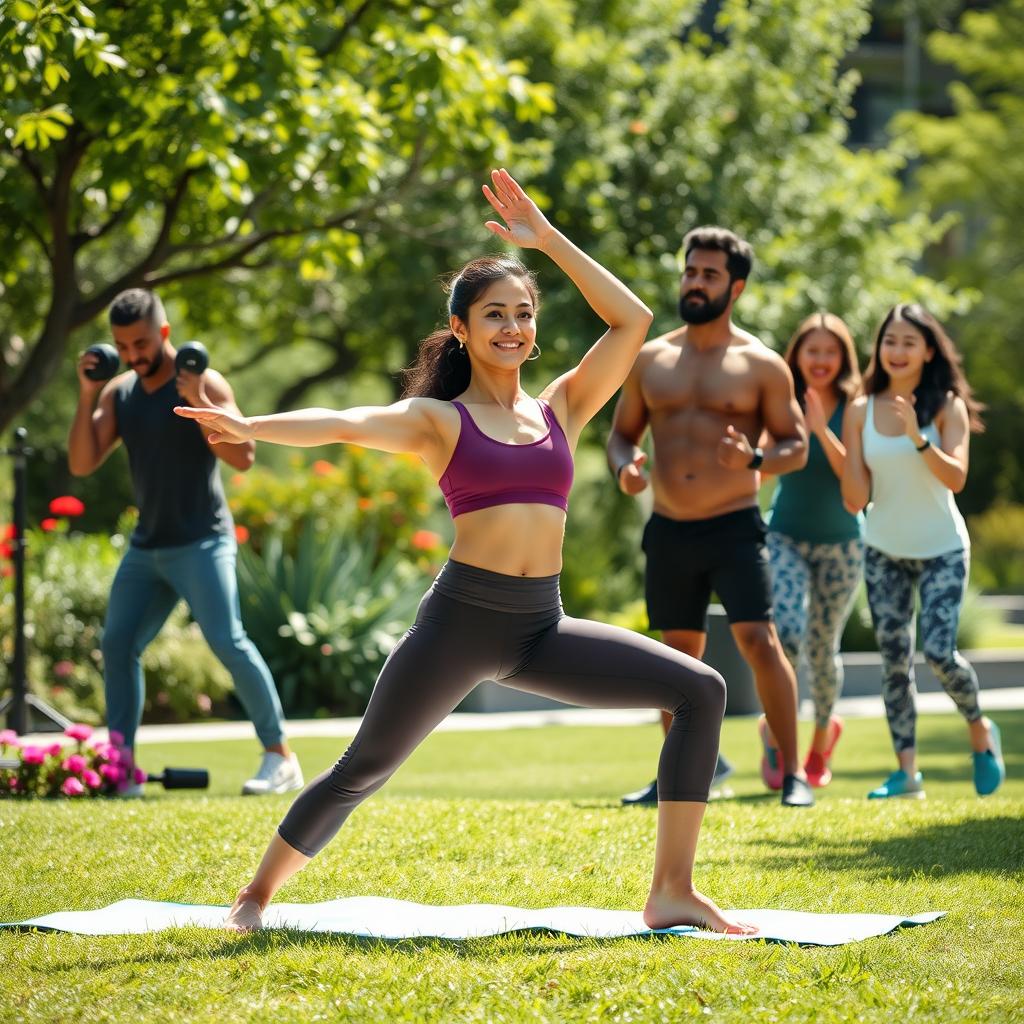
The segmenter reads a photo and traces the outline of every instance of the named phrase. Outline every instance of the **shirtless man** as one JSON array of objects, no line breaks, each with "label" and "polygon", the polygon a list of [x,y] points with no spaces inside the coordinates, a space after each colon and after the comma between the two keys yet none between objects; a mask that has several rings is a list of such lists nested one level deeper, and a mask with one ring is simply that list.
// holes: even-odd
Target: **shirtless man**
[{"label": "shirtless man", "polygon": [[[647,559],[645,591],[650,624],[675,649],[700,659],[706,645],[706,614],[712,590],[724,605],[737,646],[752,669],[765,716],[758,725],[764,747],[762,776],[770,789],[781,789],[784,806],[813,806],[813,796],[797,757],[797,681],[772,624],[769,569],[758,502],[759,469],[777,475],[802,468],[807,458],[807,433],[785,362],[755,337],[731,323],[732,307],[743,291],[753,262],[750,245],[725,228],[703,227],[690,232],[684,240],[686,262],[680,285],[679,312],[685,325],[644,345],[619,397],[607,448],[610,467],[622,491],[634,496],[649,486],[643,467],[648,456],[638,447],[648,426],[652,430],[654,510],[644,532],[643,546]],[[765,451],[756,445],[765,430],[774,442]]]}]

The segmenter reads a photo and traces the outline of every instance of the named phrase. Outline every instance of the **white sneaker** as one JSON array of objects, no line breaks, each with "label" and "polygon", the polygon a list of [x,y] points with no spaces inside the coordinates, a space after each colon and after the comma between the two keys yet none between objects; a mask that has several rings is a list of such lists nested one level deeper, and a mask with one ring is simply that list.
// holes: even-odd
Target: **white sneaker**
[{"label": "white sneaker", "polygon": [[145,797],[145,792],[143,783],[132,783],[122,790],[120,790],[114,794],[116,798],[123,799],[135,799]]},{"label": "white sneaker", "polygon": [[258,795],[282,793],[302,788],[305,784],[297,756],[293,753],[287,757],[275,752],[265,751],[257,774],[243,784],[242,795]]}]

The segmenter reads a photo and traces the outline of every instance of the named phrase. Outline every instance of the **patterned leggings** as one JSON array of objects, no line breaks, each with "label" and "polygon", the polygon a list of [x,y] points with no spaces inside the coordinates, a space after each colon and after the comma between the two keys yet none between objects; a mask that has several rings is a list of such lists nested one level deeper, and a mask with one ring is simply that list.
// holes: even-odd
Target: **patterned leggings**
[{"label": "patterned leggings", "polygon": [[966,720],[971,723],[982,717],[978,701],[979,687],[975,671],[957,650],[956,641],[960,612],[965,594],[969,563],[969,553],[961,550],[926,559],[893,559],[870,546],[866,549],[865,574],[870,610],[883,662],[883,697],[894,747],[897,753],[915,747],[916,708],[914,702],[914,587],[919,590],[922,651],[929,665]]},{"label": "patterned leggings", "polygon": [[810,683],[817,727],[826,728],[842,688],[843,673],[839,650],[841,635],[852,608],[862,571],[864,546],[860,538],[830,545],[795,540],[781,533],[769,532],[767,540],[771,563],[773,611],[778,634],[787,657],[796,671],[802,647],[811,670]]}]

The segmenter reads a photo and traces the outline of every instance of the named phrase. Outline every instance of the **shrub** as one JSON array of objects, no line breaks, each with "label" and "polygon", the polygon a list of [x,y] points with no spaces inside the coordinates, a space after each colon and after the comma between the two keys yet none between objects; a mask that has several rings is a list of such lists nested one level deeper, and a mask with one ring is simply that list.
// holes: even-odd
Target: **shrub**
[{"label": "shrub", "polygon": [[983,513],[971,517],[969,523],[972,542],[972,578],[974,583],[985,591],[1009,594],[1024,594],[1024,505],[998,504]]},{"label": "shrub", "polygon": [[374,681],[388,654],[410,623],[427,577],[422,568],[395,549],[378,561],[375,539],[323,531],[310,522],[299,532],[294,556],[287,551],[283,536],[267,535],[262,553],[246,548],[241,551],[238,565],[243,620],[249,634],[265,658],[275,679],[287,715],[359,714],[365,709]]},{"label": "shrub", "polygon": [[[68,533],[61,529],[50,532],[32,531],[26,536],[26,630],[28,641],[28,681],[30,689],[68,717],[93,724],[102,721],[105,709],[100,644],[110,587],[133,522],[131,516],[125,516],[114,536]],[[230,676],[208,648],[183,605],[179,604],[143,657],[147,686],[146,712],[148,720],[204,717],[224,702],[231,689]],[[7,662],[13,654],[14,601],[11,577],[7,577],[0,592],[0,647]]]}]

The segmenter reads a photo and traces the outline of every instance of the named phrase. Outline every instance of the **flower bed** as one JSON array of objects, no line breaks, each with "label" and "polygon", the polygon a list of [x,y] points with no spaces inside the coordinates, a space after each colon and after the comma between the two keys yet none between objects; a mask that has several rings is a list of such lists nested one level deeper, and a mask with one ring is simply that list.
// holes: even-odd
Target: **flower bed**
[{"label": "flower bed", "polygon": [[23,743],[12,730],[0,730],[0,765],[10,762],[13,766],[0,768],[0,798],[60,797],[83,798],[115,795],[146,779],[146,773],[135,766],[132,753],[123,743],[123,736],[112,730],[108,741],[98,742],[91,739],[94,730],[88,725],[74,724],[65,729],[65,736],[76,742],[72,748],[58,741],[45,745]]}]

